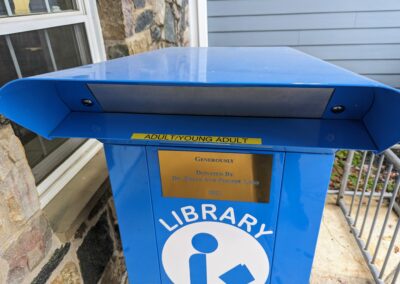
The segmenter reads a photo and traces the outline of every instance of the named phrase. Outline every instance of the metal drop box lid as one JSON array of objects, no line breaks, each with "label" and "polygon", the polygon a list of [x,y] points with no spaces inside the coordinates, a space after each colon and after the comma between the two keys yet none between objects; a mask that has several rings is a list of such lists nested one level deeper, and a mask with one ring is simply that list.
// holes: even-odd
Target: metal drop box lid
[{"label": "metal drop box lid", "polygon": [[329,151],[340,148],[382,151],[400,141],[400,126],[397,122],[397,113],[400,108],[400,94],[398,90],[343,69],[290,48],[279,47],[263,48],[170,48],[12,81],[0,89],[0,112],[17,123],[47,138],[67,137],[96,138],[104,142],[123,143],[139,143],[130,139],[132,133],[162,133],[193,135],[258,137],[262,139],[262,147],[275,149],[317,152]]}]

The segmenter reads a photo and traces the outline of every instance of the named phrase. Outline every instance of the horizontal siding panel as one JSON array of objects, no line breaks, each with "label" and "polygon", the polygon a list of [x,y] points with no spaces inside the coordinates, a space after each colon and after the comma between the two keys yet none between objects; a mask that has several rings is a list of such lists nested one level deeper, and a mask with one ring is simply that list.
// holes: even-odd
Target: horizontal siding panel
[{"label": "horizontal siding panel", "polygon": [[400,28],[395,29],[365,29],[337,30],[323,30],[301,31],[292,31],[238,32],[214,33],[209,33],[209,42],[210,46],[251,46],[302,45],[326,45],[361,44],[373,44],[400,43]]},{"label": "horizontal siding panel", "polygon": [[398,75],[368,75],[366,76],[372,79],[388,85],[396,88],[400,88],[400,74]]},{"label": "horizontal siding panel", "polygon": [[319,58],[326,60],[337,60],[344,59],[342,60],[355,59],[400,59],[400,44],[385,44],[381,45],[377,44],[371,45],[349,45],[317,46],[297,46],[296,49],[312,55]]},{"label": "horizontal siding panel", "polygon": [[332,62],[331,63],[352,71],[361,74],[373,74],[377,75],[390,74],[400,74],[400,60],[337,60],[328,62]]},{"label": "horizontal siding panel", "polygon": [[209,33],[209,46],[278,46],[292,46],[298,44],[298,31],[290,31],[282,32],[250,32],[228,33]]},{"label": "horizontal siding panel", "polygon": [[386,11],[384,12],[377,12],[361,13],[357,13],[356,26],[357,27],[399,27],[400,25],[400,11]]},{"label": "horizontal siding panel", "polygon": [[208,16],[209,46],[290,46],[354,72],[365,75],[373,79],[395,87],[400,87],[400,0],[388,0],[384,1],[368,0],[343,0],[331,1],[309,0],[298,1],[288,0],[260,0],[212,1],[208,0]]},{"label": "horizontal siding panel", "polygon": [[210,17],[208,20],[208,28],[209,32],[248,31],[300,30],[319,29],[333,29],[356,28],[365,28],[400,27],[400,10],[393,12],[381,12],[337,13],[315,14],[272,15],[252,16],[217,17]]},{"label": "horizontal siding panel", "polygon": [[316,28],[322,29],[327,28],[344,28],[351,27],[354,25],[356,17],[355,13],[342,13],[340,14],[334,13],[328,14],[311,14],[289,15],[252,16],[236,17],[224,17],[208,18],[208,28],[209,32],[246,31],[263,31],[286,30],[317,29]]},{"label": "horizontal siding panel", "polygon": [[347,44],[370,44],[393,43],[400,43],[400,28],[389,28],[385,29],[361,29],[339,30],[326,30],[304,31],[300,31],[298,45],[324,45]]},{"label": "horizontal siding panel", "polygon": [[400,0],[387,0],[383,1],[369,0],[340,0],[332,1],[310,0],[295,1],[291,0],[268,0],[270,1],[260,0],[212,1],[208,0],[208,16],[221,16],[244,15],[290,14],[307,13],[345,12],[368,11],[381,11],[400,10]]}]

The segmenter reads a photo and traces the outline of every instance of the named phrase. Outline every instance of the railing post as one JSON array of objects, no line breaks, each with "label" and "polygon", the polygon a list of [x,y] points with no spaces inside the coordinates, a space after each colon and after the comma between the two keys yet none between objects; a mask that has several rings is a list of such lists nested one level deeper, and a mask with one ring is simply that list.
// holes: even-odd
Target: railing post
[{"label": "railing post", "polygon": [[336,203],[339,207],[339,201],[343,198],[345,190],[346,190],[347,186],[348,179],[351,169],[353,159],[354,155],[354,150],[350,150],[348,153],[348,155],[344,166],[344,170],[343,174],[340,188],[338,194]]},{"label": "railing post", "polygon": [[[393,272],[387,273],[389,260],[393,252],[396,241],[396,237],[400,234],[400,219],[397,218],[397,224],[387,249],[384,253],[384,260],[382,266],[377,266],[376,262],[378,257],[379,251],[383,249],[383,240],[388,227],[388,222],[391,217],[391,212],[395,209],[395,205],[399,207],[396,198],[400,190],[400,176],[397,176],[392,194],[387,192],[389,183],[393,183],[392,170],[400,171],[400,158],[391,150],[386,150],[380,157],[373,184],[368,183],[374,169],[374,164],[376,157],[374,153],[370,152],[364,152],[359,171],[355,190],[350,205],[350,211],[346,206],[348,205],[342,200],[346,193],[349,177],[352,171],[352,167],[355,151],[349,151],[344,164],[342,178],[337,197],[337,202],[346,218],[352,233],[371,272],[376,283],[383,284],[385,283],[384,277],[386,273],[387,278],[393,273],[394,275],[391,284],[400,283],[398,279],[400,275],[400,263],[398,263]],[[379,199],[372,221],[366,242],[364,240],[362,235],[368,221],[370,207],[379,183],[384,180],[379,179],[386,175],[382,191],[377,196]],[[387,209],[375,248],[371,249],[371,243],[374,236],[374,231],[379,223],[378,218],[384,199],[390,199]],[[355,202],[357,191],[364,173],[364,167],[368,153],[370,153],[368,168],[365,174],[364,183],[356,211],[354,221],[351,216],[351,211]],[[358,230],[357,223],[362,211],[361,207],[365,208],[363,220],[360,230]],[[370,188],[367,205],[363,204],[363,200]],[[383,164],[385,157],[387,161],[385,167]],[[396,149],[400,149],[398,145]]]}]

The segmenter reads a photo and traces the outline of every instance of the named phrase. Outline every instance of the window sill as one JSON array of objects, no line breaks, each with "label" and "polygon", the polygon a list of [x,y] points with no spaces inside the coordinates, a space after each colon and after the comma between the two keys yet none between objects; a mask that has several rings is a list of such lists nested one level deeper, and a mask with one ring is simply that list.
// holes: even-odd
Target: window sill
[{"label": "window sill", "polygon": [[84,220],[86,220],[90,212],[104,192],[105,188],[110,185],[107,181],[108,175],[104,153],[103,151],[99,151],[90,160],[58,193],[55,197],[50,200],[43,209],[50,223],[53,230],[61,241],[68,241],[75,233]]},{"label": "window sill", "polygon": [[41,208],[44,208],[66,185],[85,167],[102,148],[102,144],[96,140],[92,139],[86,142],[68,158],[55,170],[44,180],[37,186]]}]

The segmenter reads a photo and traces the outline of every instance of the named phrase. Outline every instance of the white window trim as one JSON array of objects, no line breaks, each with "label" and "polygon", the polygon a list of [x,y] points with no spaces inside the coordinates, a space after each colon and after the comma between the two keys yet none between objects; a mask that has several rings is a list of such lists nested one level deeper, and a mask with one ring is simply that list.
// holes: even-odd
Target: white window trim
[{"label": "white window trim", "polygon": [[102,143],[101,143],[94,139],[90,139],[81,146],[58,167],[45,179],[37,186],[41,208],[44,208],[72,179],[103,147]]},{"label": "white window trim", "polygon": [[41,29],[67,25],[83,23],[85,26],[93,62],[98,62],[106,60],[106,55],[97,8],[96,1],[94,0],[76,0],[77,4],[80,9],[79,11],[63,12],[56,13],[40,14],[21,16],[16,16],[0,18],[0,35],[5,35]]},{"label": "white window trim", "polygon": [[38,14],[22,16],[15,16],[0,18],[0,35],[4,35],[23,32],[41,29],[54,27],[66,25],[71,24],[84,23],[88,17],[80,11],[72,11],[70,12],[64,12],[44,14]]},{"label": "white window trim", "polygon": [[189,0],[189,16],[190,38],[190,46],[195,47],[208,47],[208,32],[207,9],[207,0]]},{"label": "white window trim", "polygon": [[[92,59],[94,63],[106,60],[106,55],[97,8],[96,0],[76,0],[79,11],[64,12],[21,16],[5,17],[0,18],[0,35],[8,35],[10,34],[67,25],[83,23],[85,27]],[[94,139],[90,139],[81,146],[37,186],[41,208],[45,207],[64,187],[103,147],[101,143]]]},{"label": "white window trim", "polygon": [[102,31],[98,14],[96,0],[86,0],[83,5],[81,5],[85,12],[88,18],[86,22],[85,20],[86,33],[88,36],[89,42],[89,46],[91,51],[92,57],[94,63],[104,61],[107,59],[106,56],[105,46],[102,34]]}]

